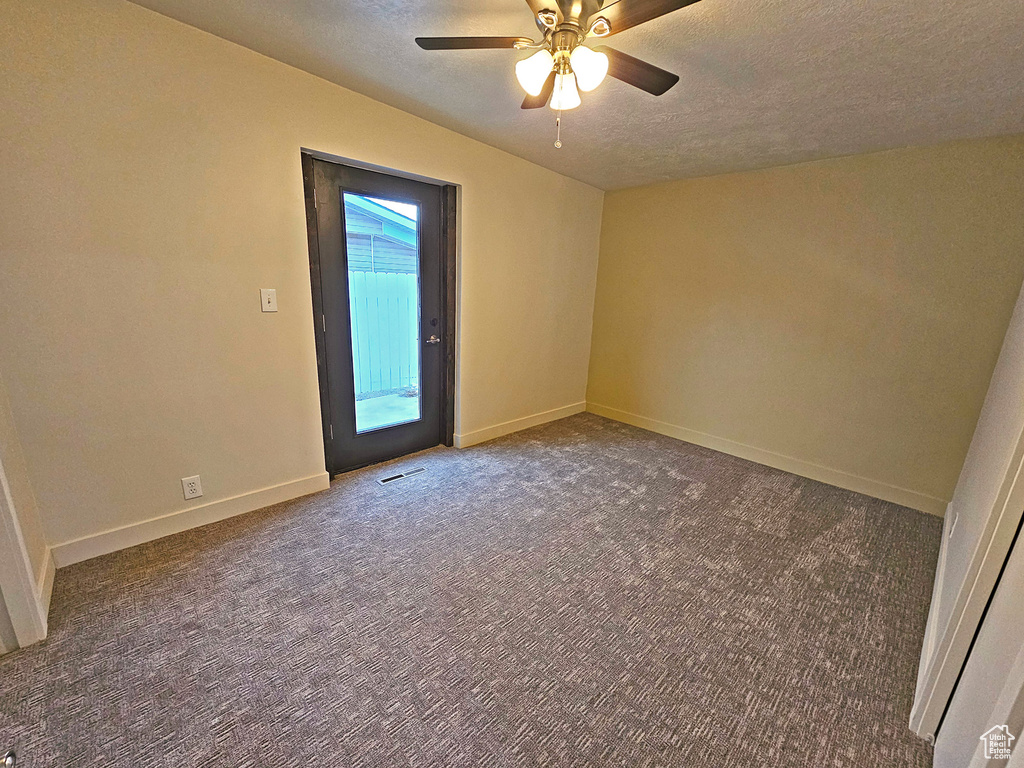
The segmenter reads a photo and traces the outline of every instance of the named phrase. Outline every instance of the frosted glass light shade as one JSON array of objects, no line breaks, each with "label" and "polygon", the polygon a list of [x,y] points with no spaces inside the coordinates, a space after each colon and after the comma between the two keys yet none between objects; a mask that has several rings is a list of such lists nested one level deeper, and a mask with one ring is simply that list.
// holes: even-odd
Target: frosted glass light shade
[{"label": "frosted glass light shade", "polygon": [[570,59],[570,64],[576,76],[579,89],[585,92],[591,91],[601,83],[607,74],[609,63],[608,58],[605,54],[580,45],[573,50]]},{"label": "frosted glass light shade", "polygon": [[577,89],[575,76],[572,73],[556,75],[553,93],[549,105],[553,110],[569,110],[577,107],[582,103]]},{"label": "frosted glass light shade", "polygon": [[540,50],[531,56],[516,63],[515,68],[516,76],[520,84],[527,93],[532,96],[539,95],[547,78],[554,66],[554,61],[550,52],[546,50]]}]

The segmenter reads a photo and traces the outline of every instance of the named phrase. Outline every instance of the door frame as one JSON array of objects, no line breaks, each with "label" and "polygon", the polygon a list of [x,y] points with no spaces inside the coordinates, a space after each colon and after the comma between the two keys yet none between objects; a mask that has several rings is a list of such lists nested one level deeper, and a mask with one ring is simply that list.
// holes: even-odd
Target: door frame
[{"label": "door frame", "polygon": [[[1002,572],[1022,524],[1024,505],[1024,431],[1017,412],[1007,408],[1006,402],[1018,403],[1023,376],[1020,351],[1024,333],[1021,317],[1024,301],[1023,288],[1011,317],[957,487],[946,510],[933,592],[923,644],[914,701],[909,720],[910,729],[931,742],[942,732],[943,723],[977,639]],[[947,564],[959,515],[970,514],[977,533],[969,541],[958,545],[967,559],[963,573],[951,572]],[[984,482],[994,496],[975,501],[968,487],[966,497],[960,494],[963,482],[974,483],[963,473],[973,470],[972,463],[989,466]],[[999,433],[993,443],[993,422],[1009,422],[1013,432]]]},{"label": "door frame", "polygon": [[456,325],[458,186],[373,165],[353,161],[302,148],[301,158],[315,341],[325,463],[327,470],[331,472],[330,460],[331,425],[326,348],[326,327],[321,282],[317,211],[313,165],[314,160],[376,172],[429,184],[440,188],[441,206],[441,303],[445,318],[443,333],[445,359],[442,364],[441,391],[442,405],[438,443],[450,447],[454,444],[456,383]]},{"label": "door frame", "polygon": [[955,597],[946,627],[937,627],[938,599],[945,573],[945,560],[952,518],[947,508],[929,618],[922,651],[921,669],[909,722],[911,731],[934,744],[972,649],[988,607],[1023,520],[1021,511],[1024,507],[1024,431],[1018,435],[1011,461],[1003,476],[995,504],[985,512],[986,519],[976,547],[970,559],[963,582]]},{"label": "door frame", "polygon": [[0,599],[3,603],[19,647],[24,647],[43,640],[47,633],[47,606],[40,594],[39,587],[22,533],[18,513],[4,465],[0,460],[0,563],[4,564],[0,571]]}]

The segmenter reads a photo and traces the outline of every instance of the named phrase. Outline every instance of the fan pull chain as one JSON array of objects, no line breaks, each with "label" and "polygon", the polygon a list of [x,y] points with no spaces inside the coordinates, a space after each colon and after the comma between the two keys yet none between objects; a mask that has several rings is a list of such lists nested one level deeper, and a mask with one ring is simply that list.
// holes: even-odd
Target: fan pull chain
[{"label": "fan pull chain", "polygon": [[561,109],[559,109],[557,113],[556,122],[556,140],[554,143],[555,149],[561,148],[562,144],[560,137]]}]

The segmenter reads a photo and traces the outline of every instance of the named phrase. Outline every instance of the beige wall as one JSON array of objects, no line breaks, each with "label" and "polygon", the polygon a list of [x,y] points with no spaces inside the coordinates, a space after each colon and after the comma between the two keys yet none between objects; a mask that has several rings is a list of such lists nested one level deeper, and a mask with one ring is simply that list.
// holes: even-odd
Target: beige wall
[{"label": "beige wall", "polygon": [[1024,136],[910,149],[624,190],[606,195],[587,406],[603,413],[939,514],[952,495],[1024,273]]},{"label": "beige wall", "polygon": [[[186,509],[178,479],[201,473],[206,503],[322,473],[323,467],[300,165],[300,146],[462,185],[458,432],[465,434],[584,400],[603,193],[147,10],[118,0],[4,2],[0,39],[0,267],[0,362],[50,545]],[[280,312],[260,314],[258,288],[276,287]]]}]

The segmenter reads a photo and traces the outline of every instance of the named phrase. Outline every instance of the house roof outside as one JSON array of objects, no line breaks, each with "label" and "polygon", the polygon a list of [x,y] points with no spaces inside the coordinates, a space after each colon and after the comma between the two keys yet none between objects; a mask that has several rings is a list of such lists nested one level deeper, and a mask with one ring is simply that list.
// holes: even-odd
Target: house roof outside
[{"label": "house roof outside", "polygon": [[414,274],[418,273],[417,221],[370,198],[346,192],[344,197],[349,271],[380,272],[403,274]]}]

